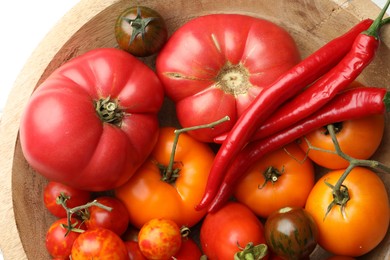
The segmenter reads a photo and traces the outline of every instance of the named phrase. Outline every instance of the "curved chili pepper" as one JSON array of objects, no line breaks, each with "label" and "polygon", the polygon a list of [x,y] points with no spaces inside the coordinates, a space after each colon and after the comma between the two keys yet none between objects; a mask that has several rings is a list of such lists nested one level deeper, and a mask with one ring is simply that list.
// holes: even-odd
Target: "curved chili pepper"
[{"label": "curved chili pepper", "polygon": [[231,196],[236,183],[247,171],[254,163],[267,153],[277,150],[316,129],[334,123],[359,118],[370,115],[378,114],[382,114],[390,110],[390,93],[385,88],[367,87],[360,87],[347,90],[337,95],[333,100],[309,117],[280,132],[261,140],[250,142],[239,154],[231,165],[224,179],[216,196],[208,209],[211,212],[218,210]]},{"label": "curved chili pepper", "polygon": [[367,19],[360,22],[345,34],[329,42],[285,73],[271,85],[263,90],[239,118],[223,143],[217,154],[208,179],[205,192],[201,201],[196,207],[197,211],[205,208],[213,199],[218,190],[220,184],[230,161],[234,158],[263,122],[284,102],[298,93],[305,87],[313,82],[339,62],[350,49],[356,37],[371,26],[373,21],[369,19]]}]

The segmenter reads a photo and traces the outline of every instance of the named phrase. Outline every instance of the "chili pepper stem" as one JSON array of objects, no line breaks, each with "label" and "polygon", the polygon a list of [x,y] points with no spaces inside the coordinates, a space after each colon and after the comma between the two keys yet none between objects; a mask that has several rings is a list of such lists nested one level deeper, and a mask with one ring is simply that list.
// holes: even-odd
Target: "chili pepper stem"
[{"label": "chili pepper stem", "polygon": [[364,33],[370,36],[372,36],[376,38],[377,40],[379,37],[379,29],[383,24],[382,22],[384,21],[383,18],[390,4],[390,0],[387,0],[386,4],[384,6],[378,16],[374,21],[373,23]]},{"label": "chili pepper stem", "polygon": [[180,134],[186,132],[201,129],[208,128],[212,128],[222,123],[230,120],[229,116],[226,116],[214,122],[207,124],[195,126],[185,128],[177,129],[174,132],[175,136],[173,141],[172,150],[170,157],[170,160],[163,177],[163,181],[170,181],[173,173],[174,171],[173,166],[175,161],[174,161],[176,149],[178,142]]}]

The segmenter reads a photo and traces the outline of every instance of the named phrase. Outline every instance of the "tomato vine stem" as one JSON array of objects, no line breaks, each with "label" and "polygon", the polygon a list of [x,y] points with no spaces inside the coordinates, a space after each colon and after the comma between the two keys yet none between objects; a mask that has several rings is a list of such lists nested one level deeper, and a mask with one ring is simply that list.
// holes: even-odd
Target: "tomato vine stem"
[{"label": "tomato vine stem", "polygon": [[351,171],[356,167],[365,167],[370,168],[374,170],[390,173],[390,167],[387,166],[379,161],[366,159],[358,159],[354,158],[343,152],[337,139],[336,128],[334,124],[330,124],[326,126],[326,127],[334,145],[335,151],[321,149],[314,147],[309,143],[309,149],[322,151],[336,154],[342,158],[349,162],[349,164],[340,177],[337,181],[335,185],[331,185],[331,184],[325,181],[325,184],[332,189],[333,200],[328,207],[324,219],[335,205],[339,205],[341,208],[341,213],[344,214],[344,210],[346,205],[350,198],[349,194],[348,187],[343,184],[345,180]]},{"label": "tomato vine stem", "polygon": [[172,150],[169,163],[163,175],[163,181],[170,182],[172,182],[172,177],[176,178],[173,176],[175,172],[173,168],[175,162],[174,158],[175,158],[176,149],[178,142],[180,134],[190,131],[206,128],[213,128],[218,125],[222,123],[230,120],[229,116],[226,116],[216,121],[212,122],[208,124],[200,125],[189,127],[178,129],[177,128],[174,132],[175,136],[173,141]]},{"label": "tomato vine stem", "polygon": [[73,214],[80,212],[92,206],[96,206],[111,212],[112,208],[104,205],[96,200],[94,200],[83,205],[74,207],[72,208],[67,207],[67,201],[70,197],[63,193],[61,193],[56,199],[56,203],[60,205],[65,209],[67,217],[67,223],[66,227],[64,224],[64,226],[67,230],[67,235],[70,231],[79,232],[83,232],[83,230],[74,228],[76,226],[70,222]]}]

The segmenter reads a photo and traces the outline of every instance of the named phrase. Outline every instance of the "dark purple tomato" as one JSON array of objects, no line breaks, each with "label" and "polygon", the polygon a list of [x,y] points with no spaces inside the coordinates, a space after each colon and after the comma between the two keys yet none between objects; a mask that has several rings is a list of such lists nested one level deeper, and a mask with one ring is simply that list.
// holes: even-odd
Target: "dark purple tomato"
[{"label": "dark purple tomato", "polygon": [[117,18],[115,26],[115,34],[116,40],[120,48],[138,57],[145,57],[156,53],[163,47],[167,40],[168,36],[167,28],[163,17],[156,11],[150,8],[142,6],[133,6],[124,10]]},{"label": "dark purple tomato", "polygon": [[291,260],[308,258],[317,245],[318,229],[311,215],[302,208],[296,207],[285,207],[272,213],[267,219],[265,223],[265,238],[270,250],[283,259],[287,259]]}]

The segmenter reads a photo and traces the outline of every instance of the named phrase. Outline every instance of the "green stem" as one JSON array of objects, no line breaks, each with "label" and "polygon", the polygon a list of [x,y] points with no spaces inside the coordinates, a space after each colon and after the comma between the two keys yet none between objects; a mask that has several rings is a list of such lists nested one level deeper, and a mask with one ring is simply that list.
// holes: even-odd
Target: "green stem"
[{"label": "green stem", "polygon": [[365,31],[365,34],[375,37],[377,40],[379,37],[379,30],[380,28],[383,24],[383,18],[390,4],[390,0],[387,0],[386,4],[385,5],[382,9],[378,16],[374,21],[372,25]]},{"label": "green stem", "polygon": [[[70,197],[66,196],[63,192],[57,198],[56,202],[62,206],[65,209],[67,217],[67,224],[68,232],[74,230],[72,225],[71,220],[73,214],[79,212],[92,206],[96,206],[111,212],[112,208],[104,205],[100,203],[96,200],[94,200],[83,205],[70,208],[67,207],[66,203],[69,198]],[[79,232],[83,232],[78,230],[77,230]]]},{"label": "green stem", "polygon": [[207,128],[212,128],[226,121],[228,121],[231,119],[227,116],[224,117],[214,122],[208,124],[190,127],[178,129],[177,128],[174,132],[175,136],[173,142],[172,150],[169,163],[167,167],[165,175],[163,179],[165,181],[169,181],[171,178],[173,173],[173,169],[175,154],[180,134],[185,132],[202,129]]},{"label": "green stem", "polygon": [[334,125],[327,125],[327,129],[331,137],[337,154],[341,157],[349,162],[348,166],[333,188],[334,191],[338,191],[340,190],[343,183],[348,175],[352,170],[354,168],[360,166],[367,167],[386,172],[390,172],[390,168],[387,166],[379,162],[374,160],[370,160],[356,159],[344,153],[341,149],[336,136]]}]

